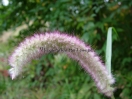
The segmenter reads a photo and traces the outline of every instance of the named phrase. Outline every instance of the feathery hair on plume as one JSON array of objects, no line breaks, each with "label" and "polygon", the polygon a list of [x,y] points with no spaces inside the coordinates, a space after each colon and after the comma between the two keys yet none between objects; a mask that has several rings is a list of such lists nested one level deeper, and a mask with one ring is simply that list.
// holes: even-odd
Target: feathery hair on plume
[{"label": "feathery hair on plume", "polygon": [[18,47],[17,47],[9,58],[9,63],[12,68],[9,71],[10,75],[12,78],[13,79],[17,77],[22,71],[23,67],[28,63],[32,61],[31,60],[41,56],[47,54],[51,52],[65,53],[67,55],[71,58],[79,62],[79,63],[87,73],[89,73],[95,82],[98,89],[107,96],[110,97],[113,95],[114,88],[110,86],[115,82],[113,76],[112,78],[112,74],[109,74],[106,68],[96,53],[92,50],[90,46],[87,45],[82,41],[76,37],[75,36],[71,36],[67,34],[63,33],[61,33],[57,31],[58,32],[47,32],[44,34],[42,33],[38,34],[34,34],[34,35],[30,37],[25,39],[24,41],[20,43]]}]

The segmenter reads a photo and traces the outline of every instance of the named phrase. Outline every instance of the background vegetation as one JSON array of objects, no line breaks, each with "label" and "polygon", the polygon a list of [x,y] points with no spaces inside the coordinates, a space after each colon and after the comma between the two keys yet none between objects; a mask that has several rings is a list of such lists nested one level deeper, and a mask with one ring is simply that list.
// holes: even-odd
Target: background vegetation
[{"label": "background vegetation", "polygon": [[[43,57],[37,60],[33,60],[31,64],[26,68],[24,74],[15,80],[12,81],[8,74],[7,69],[8,71],[9,67],[7,60],[8,57],[13,50],[24,38],[33,34],[36,32],[41,32],[58,30],[64,32],[77,36],[82,39],[86,43],[91,45],[102,58],[104,62],[106,38],[107,32],[108,27],[115,27],[118,33],[118,35],[113,34],[113,42],[112,65],[112,72],[116,80],[115,86],[116,88],[114,95],[116,99],[132,99],[132,36],[132,0],[9,0],[9,3],[6,7],[0,0],[0,32],[1,38],[6,35],[7,31],[17,31],[17,33],[15,32],[11,32],[10,36],[5,41],[1,40],[0,47],[0,99],[109,99],[101,94],[99,94],[91,78],[80,68],[76,62],[63,55],[58,54],[54,55],[50,54]],[[18,28],[21,28],[18,32]]]}]

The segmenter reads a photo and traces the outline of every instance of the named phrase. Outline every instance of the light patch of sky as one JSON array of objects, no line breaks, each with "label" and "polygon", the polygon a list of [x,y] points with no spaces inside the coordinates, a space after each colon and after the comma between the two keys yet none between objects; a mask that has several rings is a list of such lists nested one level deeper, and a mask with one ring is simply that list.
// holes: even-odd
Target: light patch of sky
[{"label": "light patch of sky", "polygon": [[110,0],[104,0],[104,2],[108,2]]},{"label": "light patch of sky", "polygon": [[10,3],[9,2],[8,0],[2,0],[3,5],[6,6]]}]

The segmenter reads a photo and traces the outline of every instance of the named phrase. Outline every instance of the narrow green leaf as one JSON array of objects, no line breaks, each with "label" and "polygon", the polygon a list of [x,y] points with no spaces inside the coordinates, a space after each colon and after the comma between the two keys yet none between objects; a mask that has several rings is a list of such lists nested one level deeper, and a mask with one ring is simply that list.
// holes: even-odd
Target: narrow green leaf
[{"label": "narrow green leaf", "polygon": [[106,51],[106,64],[108,72],[111,73],[111,59],[112,53],[111,55],[112,51],[112,27],[111,27],[108,29],[107,38]]},{"label": "narrow green leaf", "polygon": [[108,29],[107,37],[106,50],[106,58],[105,56],[106,60],[106,66],[109,73],[111,73],[111,64],[112,50],[112,29],[115,33],[116,35],[117,33],[115,29],[116,28],[111,27]]}]

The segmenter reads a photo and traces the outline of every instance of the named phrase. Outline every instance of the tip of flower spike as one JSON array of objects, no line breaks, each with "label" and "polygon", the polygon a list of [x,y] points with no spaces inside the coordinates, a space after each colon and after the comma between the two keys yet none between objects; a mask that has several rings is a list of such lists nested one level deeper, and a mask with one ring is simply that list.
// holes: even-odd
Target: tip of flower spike
[{"label": "tip of flower spike", "polygon": [[9,69],[9,75],[11,76],[12,80],[15,79],[16,76],[14,72],[15,71],[14,68],[10,68],[12,69]]}]

